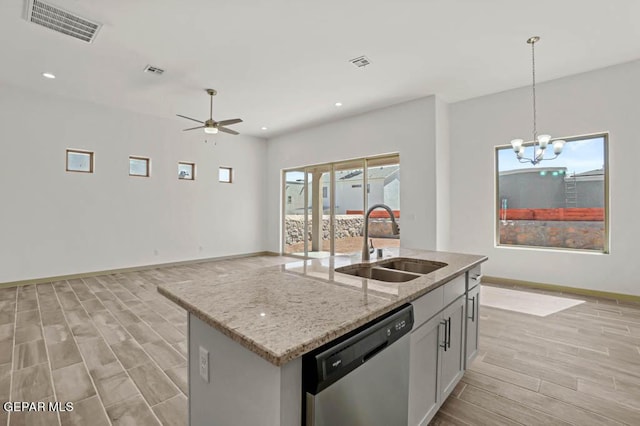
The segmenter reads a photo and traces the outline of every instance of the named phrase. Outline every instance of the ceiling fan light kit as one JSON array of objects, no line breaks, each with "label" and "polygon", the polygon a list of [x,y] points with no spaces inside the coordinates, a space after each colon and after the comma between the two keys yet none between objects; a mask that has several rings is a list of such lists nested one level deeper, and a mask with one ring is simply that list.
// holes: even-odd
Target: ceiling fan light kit
[{"label": "ceiling fan light kit", "polygon": [[[565,142],[564,140],[557,140],[551,141],[552,137],[547,134],[537,135],[537,128],[536,94],[535,63],[535,45],[540,39],[539,35],[528,38],[527,43],[531,45],[532,51],[532,82],[533,114],[533,155],[530,157],[525,157],[526,153],[526,149],[523,139],[512,139],[511,144],[518,160],[522,163],[530,163],[535,166],[543,161],[552,160],[558,157],[562,152]],[[545,152],[550,142],[553,148],[554,156],[545,158]]]},{"label": "ceiling fan light kit", "polygon": [[206,93],[210,96],[210,117],[205,121],[201,121],[193,118],[178,114],[176,115],[180,117],[203,124],[200,126],[193,127],[191,128],[183,129],[183,131],[187,131],[199,129],[203,129],[206,134],[216,134],[220,131],[226,133],[234,135],[240,134],[236,131],[225,127],[225,126],[240,123],[244,120],[238,118],[219,121],[213,120],[212,115],[213,96],[217,95],[217,91],[213,89],[205,89]]}]

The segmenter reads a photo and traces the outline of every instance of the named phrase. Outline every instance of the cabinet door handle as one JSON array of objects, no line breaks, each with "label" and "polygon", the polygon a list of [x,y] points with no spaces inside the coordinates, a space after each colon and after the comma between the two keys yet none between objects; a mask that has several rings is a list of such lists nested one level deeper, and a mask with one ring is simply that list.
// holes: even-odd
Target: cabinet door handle
[{"label": "cabinet door handle", "polygon": [[471,322],[475,322],[475,301],[476,297],[475,296],[471,298],[472,304],[472,312],[470,316],[467,317],[473,321]]},{"label": "cabinet door handle", "polygon": [[475,281],[481,282],[483,275],[481,274],[473,276],[470,278]]},{"label": "cabinet door handle", "polygon": [[449,317],[447,321],[447,344],[448,348],[450,348],[451,342],[451,317]]},{"label": "cabinet door handle", "polygon": [[[444,325],[445,326],[444,337],[444,342],[438,346],[444,348],[445,353],[447,350],[447,322],[448,321],[444,320],[440,322],[440,325]],[[440,329],[440,326],[438,326],[438,329]]]}]

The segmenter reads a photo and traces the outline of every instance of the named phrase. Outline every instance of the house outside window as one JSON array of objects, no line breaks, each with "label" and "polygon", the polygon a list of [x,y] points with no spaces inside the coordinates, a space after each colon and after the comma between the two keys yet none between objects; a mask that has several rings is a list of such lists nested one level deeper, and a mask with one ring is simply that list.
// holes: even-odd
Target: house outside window
[{"label": "house outside window", "polygon": [[178,165],[178,179],[183,180],[195,180],[195,163],[179,162]]},{"label": "house outside window", "polygon": [[586,251],[608,253],[609,249],[608,238],[608,133],[566,138],[567,142],[561,155],[553,160],[543,162],[535,166],[519,162],[511,146],[496,146],[496,245],[507,247],[529,247]]}]

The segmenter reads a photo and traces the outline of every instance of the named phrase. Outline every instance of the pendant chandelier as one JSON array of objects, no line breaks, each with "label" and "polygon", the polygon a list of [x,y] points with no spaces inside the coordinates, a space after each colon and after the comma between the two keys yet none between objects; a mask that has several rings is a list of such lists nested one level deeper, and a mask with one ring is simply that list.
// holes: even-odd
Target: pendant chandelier
[{"label": "pendant chandelier", "polygon": [[[535,65],[535,43],[541,39],[537,36],[528,38],[527,43],[531,45],[532,53],[532,78],[533,82],[532,87],[533,111],[533,151],[531,157],[525,156],[527,154],[523,139],[515,139],[511,141],[511,145],[518,159],[522,163],[530,163],[534,166],[543,161],[552,160],[558,157],[562,152],[565,142],[564,140],[552,140],[551,136],[547,134],[537,135],[536,94]],[[545,157],[546,150],[551,143],[554,153],[554,157]]]}]

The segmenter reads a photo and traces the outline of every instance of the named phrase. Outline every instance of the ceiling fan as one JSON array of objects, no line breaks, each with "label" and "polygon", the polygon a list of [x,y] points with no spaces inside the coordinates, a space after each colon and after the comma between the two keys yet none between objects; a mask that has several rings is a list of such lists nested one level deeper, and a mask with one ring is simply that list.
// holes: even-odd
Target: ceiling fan
[{"label": "ceiling fan", "polygon": [[212,108],[213,98],[217,93],[217,91],[213,89],[204,89],[210,96],[210,116],[208,120],[202,121],[179,114],[177,116],[203,124],[200,126],[184,129],[183,131],[187,131],[199,129],[204,129],[204,132],[208,134],[215,134],[219,131],[235,135],[240,134],[236,131],[225,127],[226,126],[242,122],[243,120],[238,118],[219,121],[212,120]]}]

